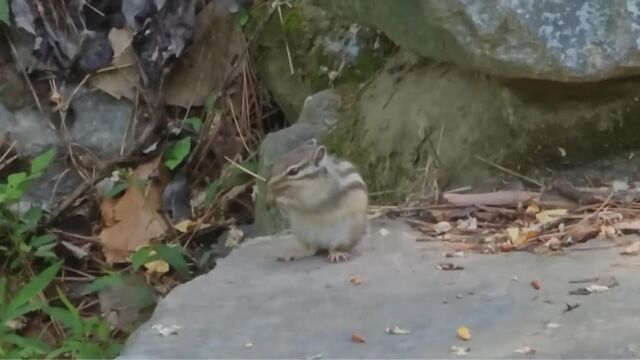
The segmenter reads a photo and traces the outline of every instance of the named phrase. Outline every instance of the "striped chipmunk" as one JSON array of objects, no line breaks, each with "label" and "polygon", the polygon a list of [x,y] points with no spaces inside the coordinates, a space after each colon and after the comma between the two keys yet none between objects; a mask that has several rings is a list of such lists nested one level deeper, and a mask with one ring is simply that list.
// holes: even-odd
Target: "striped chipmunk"
[{"label": "striped chipmunk", "polygon": [[348,161],[336,158],[328,154],[325,146],[318,144],[317,140],[312,139],[284,155],[271,167],[267,181],[267,203],[271,206],[275,204],[286,212],[289,218],[292,233],[300,243],[301,248],[279,257],[279,261],[291,261],[315,255],[319,251],[328,251],[328,260],[333,263],[349,260],[351,251],[359,242],[366,233],[368,197],[366,184],[354,165]]}]

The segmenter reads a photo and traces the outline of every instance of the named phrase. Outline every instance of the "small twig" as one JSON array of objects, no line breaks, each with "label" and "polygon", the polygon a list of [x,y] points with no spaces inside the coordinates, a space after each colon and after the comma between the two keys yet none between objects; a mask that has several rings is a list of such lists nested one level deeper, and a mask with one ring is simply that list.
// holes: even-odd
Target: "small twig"
[{"label": "small twig", "polygon": [[475,158],[487,164],[505,172],[509,174],[520,178],[533,184],[539,186],[537,187],[543,188],[544,186],[543,184],[531,178],[518,173],[514,171],[494,163],[478,155],[474,155]]},{"label": "small twig", "polygon": [[5,36],[11,48],[11,50],[15,58],[15,61],[18,65],[29,87],[33,97],[40,112],[43,112],[42,106],[33,86],[23,65],[19,60],[19,57],[17,51],[12,42],[9,36],[5,32]]},{"label": "small twig", "polygon": [[266,182],[266,179],[263,177],[251,171],[245,167],[225,156],[225,159],[236,167],[238,168],[242,171],[261,181]]},{"label": "small twig", "polygon": [[227,96],[227,102],[231,111],[233,120],[236,128],[238,132],[239,136],[244,147],[247,152],[251,152],[245,140],[241,130],[238,123],[234,108],[234,106],[229,96]]},{"label": "small twig", "polygon": [[276,0],[275,3],[279,17],[280,22],[284,38],[288,61],[290,69],[291,75],[294,75],[295,73],[293,65],[292,60],[291,54],[287,37],[286,32],[284,26],[284,22],[282,13],[281,8],[281,4],[284,3],[280,0]]}]

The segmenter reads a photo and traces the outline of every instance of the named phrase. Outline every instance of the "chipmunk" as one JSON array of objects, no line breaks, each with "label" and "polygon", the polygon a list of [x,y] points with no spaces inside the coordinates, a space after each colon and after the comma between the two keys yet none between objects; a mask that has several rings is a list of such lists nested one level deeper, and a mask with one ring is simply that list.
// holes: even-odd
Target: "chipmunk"
[{"label": "chipmunk", "polygon": [[317,140],[312,139],[286,154],[271,167],[267,182],[267,203],[271,205],[275,204],[288,213],[292,232],[303,247],[287,255],[279,256],[278,261],[291,261],[314,255],[320,250],[328,252],[328,260],[333,263],[349,260],[351,251],[366,233],[367,221],[368,194],[366,184],[354,165],[347,161],[330,156],[324,146],[318,144]]}]

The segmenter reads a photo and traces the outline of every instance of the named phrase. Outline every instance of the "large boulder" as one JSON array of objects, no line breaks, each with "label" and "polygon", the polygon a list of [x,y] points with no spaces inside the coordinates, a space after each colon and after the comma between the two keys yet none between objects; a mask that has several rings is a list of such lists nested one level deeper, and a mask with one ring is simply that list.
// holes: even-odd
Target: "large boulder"
[{"label": "large boulder", "polygon": [[574,0],[570,1],[548,0],[514,0],[510,1],[490,0],[407,0],[399,1],[377,0],[315,0],[319,6],[363,24],[378,28],[403,47],[413,50],[426,57],[453,63],[503,77],[541,79],[563,81],[592,81],[640,74],[640,69],[640,0]]},{"label": "large boulder", "polygon": [[569,164],[576,164],[635,149],[640,141],[640,122],[636,121],[640,110],[637,94],[637,82],[633,80],[619,81],[588,86],[571,86],[553,82],[504,81],[481,73],[447,65],[425,61],[410,54],[399,53],[387,66],[357,97],[336,127],[325,139],[331,150],[353,160],[361,169],[375,200],[383,193],[388,198],[400,199],[409,194],[433,189],[436,183],[439,190],[462,186],[471,186],[477,189],[495,186],[507,173],[498,166],[535,178],[529,185],[542,182],[549,169],[556,169]]}]

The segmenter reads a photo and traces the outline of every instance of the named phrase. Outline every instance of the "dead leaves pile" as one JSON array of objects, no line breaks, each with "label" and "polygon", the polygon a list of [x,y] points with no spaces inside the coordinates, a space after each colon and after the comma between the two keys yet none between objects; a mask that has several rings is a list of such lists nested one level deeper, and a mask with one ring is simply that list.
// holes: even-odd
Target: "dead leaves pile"
[{"label": "dead leaves pile", "polygon": [[[518,250],[530,250],[538,252],[555,251],[596,238],[607,239],[623,246],[622,255],[640,255],[640,238],[630,240],[622,235],[640,233],[640,203],[627,203],[616,198],[612,192],[599,203],[581,206],[570,202],[548,201],[543,194],[523,191],[501,191],[492,193],[474,194],[444,194],[445,203],[427,206],[426,210],[407,220],[424,234],[417,241],[442,241],[464,243],[464,249],[485,253],[506,252]],[[566,207],[558,207],[559,203]]]}]

